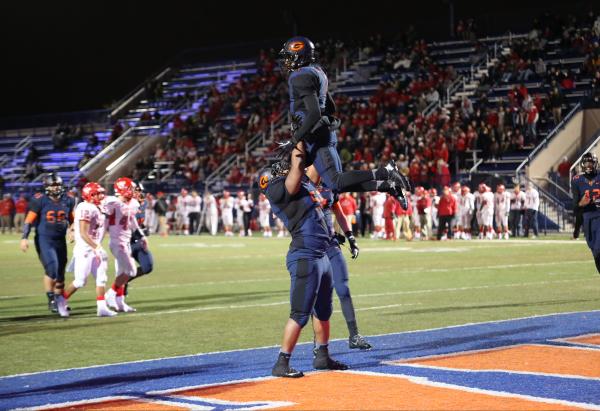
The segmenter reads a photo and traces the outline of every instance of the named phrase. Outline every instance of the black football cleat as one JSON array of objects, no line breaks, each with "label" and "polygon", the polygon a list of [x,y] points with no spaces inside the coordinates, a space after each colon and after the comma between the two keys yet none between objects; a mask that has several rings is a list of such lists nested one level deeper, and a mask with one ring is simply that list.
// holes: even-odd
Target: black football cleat
[{"label": "black football cleat", "polygon": [[291,378],[299,378],[304,376],[303,372],[298,371],[291,367],[287,364],[277,362],[272,370],[272,376],[278,377]]},{"label": "black football cleat", "polygon": [[408,178],[402,174],[398,168],[396,162],[391,159],[385,167],[388,171],[389,176],[389,180],[392,180],[400,187],[405,191],[410,191],[412,190],[410,182]]},{"label": "black football cleat", "polygon": [[364,337],[359,334],[356,334],[356,335],[349,337],[349,348],[352,349],[369,350],[373,347],[372,346]]},{"label": "black football cleat", "polygon": [[48,309],[53,313],[58,313],[58,308],[55,300],[53,299],[52,299],[48,301]]},{"label": "black football cleat", "polygon": [[403,190],[398,185],[395,180],[388,180],[388,183],[390,187],[389,193],[396,198],[399,202],[403,210],[407,210],[408,208],[408,202]]},{"label": "black football cleat", "polygon": [[315,356],[313,360],[313,368],[320,370],[347,370],[349,367],[345,364],[333,359],[329,355],[327,346],[323,346],[316,349]]}]

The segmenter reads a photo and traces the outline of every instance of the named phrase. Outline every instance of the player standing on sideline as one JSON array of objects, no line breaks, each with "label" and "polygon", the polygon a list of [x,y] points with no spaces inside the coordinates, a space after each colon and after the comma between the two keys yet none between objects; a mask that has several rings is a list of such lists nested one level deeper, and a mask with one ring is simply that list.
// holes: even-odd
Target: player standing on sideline
[{"label": "player standing on sideline", "polygon": [[291,161],[276,163],[270,168],[263,169],[259,174],[259,187],[267,196],[274,212],[279,216],[291,233],[292,239],[286,260],[286,264],[291,278],[290,292],[291,314],[285,326],[281,349],[277,360],[272,370],[272,375],[293,378],[303,377],[303,373],[290,367],[289,361],[302,329],[307,323],[312,314],[316,350],[312,365],[317,369],[343,370],[349,367],[329,357],[328,347],[330,325],[329,320],[333,310],[332,299],[333,283],[331,266],[326,253],[331,239],[321,206],[321,198],[316,188],[305,174],[304,154],[304,144],[300,142],[292,152]]},{"label": "player standing on sideline", "polygon": [[482,205],[481,214],[481,218],[483,227],[483,231],[486,239],[491,240],[494,238],[493,224],[494,212],[494,195],[491,191],[491,188],[485,185],[484,186],[484,191],[481,195]]},{"label": "player standing on sideline", "polygon": [[148,206],[146,203],[144,192],[144,188],[141,182],[134,182],[134,194],[133,198],[138,201],[139,205],[138,210],[135,216],[139,229],[131,232],[131,255],[139,265],[137,268],[135,276],[129,278],[125,286],[125,295],[128,295],[128,284],[135,279],[148,274],[152,272],[154,263],[153,256],[148,247],[147,241],[146,239],[149,234],[149,230],[145,225],[144,215],[145,217],[145,210]]},{"label": "player standing on sideline", "polygon": [[180,194],[177,198],[176,213],[176,225],[178,234],[183,235],[189,235],[189,207],[188,200],[189,198],[187,189],[181,188]]},{"label": "player standing on sideline", "polygon": [[574,204],[581,208],[583,213],[583,231],[588,246],[592,253],[598,273],[600,273],[600,177],[598,174],[598,160],[595,154],[588,152],[583,155],[581,162],[581,169],[583,173],[575,175],[572,180],[572,191]]},{"label": "player standing on sideline", "polygon": [[229,192],[225,190],[221,199],[220,200],[220,204],[222,223],[224,228],[225,236],[233,236],[232,228],[233,226],[233,215],[234,199],[231,197]]},{"label": "player standing on sideline", "polygon": [[109,245],[111,252],[115,258],[116,277],[112,286],[105,294],[107,305],[121,312],[132,312],[137,311],[125,303],[125,286],[129,279],[137,274],[136,262],[132,256],[131,243],[132,232],[138,230],[142,247],[147,248],[147,240],[144,234],[139,228],[136,217],[139,206],[139,202],[134,197],[134,184],[132,180],[126,177],[122,177],[115,180],[114,187],[116,196],[106,197],[105,204],[108,216],[108,229],[110,237]]},{"label": "player standing on sideline", "polygon": [[205,221],[205,225],[211,236],[215,236],[217,234],[218,226],[218,206],[216,198],[210,192],[206,191],[204,195],[204,205]]},{"label": "player standing on sideline", "polygon": [[516,184],[511,194],[510,201],[511,203],[509,227],[510,227],[511,233],[514,237],[518,237],[521,235],[522,219],[524,212],[525,197],[525,193],[521,191],[520,185]]},{"label": "player standing on sideline", "polygon": [[456,212],[451,222],[451,226],[453,234],[453,239],[460,239],[462,235],[462,231],[460,225],[460,219],[461,211],[460,207],[461,191],[461,185],[459,182],[455,182],[452,186],[451,191],[451,195],[455,198],[456,206]]},{"label": "player standing on sideline", "polygon": [[432,227],[432,219],[431,215],[432,211],[432,200],[427,191],[423,186],[417,186],[413,198],[416,210],[416,214],[413,210],[413,222],[415,229],[415,239],[429,240],[433,236]]},{"label": "player standing on sideline", "polygon": [[504,184],[498,184],[496,190],[494,197],[494,204],[496,227],[497,231],[498,239],[509,239],[508,219],[510,210],[511,198],[510,193],[506,192]]},{"label": "player standing on sideline", "polygon": [[465,185],[461,188],[460,207],[460,228],[462,232],[462,239],[467,240],[471,240],[471,225],[475,208],[474,195],[470,191],[469,186]]},{"label": "player standing on sideline", "polygon": [[372,216],[374,227],[374,231],[371,238],[377,239],[381,239],[385,238],[385,233],[384,228],[385,224],[384,213],[384,206],[388,196],[384,193],[380,193],[374,192],[370,198],[371,202],[371,206],[373,215]]},{"label": "player standing on sideline", "polygon": [[328,79],[323,69],[316,63],[315,46],[307,37],[293,37],[286,42],[279,53],[280,61],[283,71],[289,73],[288,83],[290,102],[290,110],[293,120],[292,127],[293,135],[291,139],[280,144],[279,151],[280,159],[287,161],[294,147],[301,141],[305,142],[307,166],[314,164],[325,186],[338,193],[356,191],[360,192],[371,191],[388,192],[397,197],[404,208],[407,208],[403,190],[410,191],[410,185],[407,178],[400,173],[394,161],[390,161],[386,166],[373,170],[355,170],[342,172],[342,163],[336,149],[337,139],[335,131],[340,125],[340,120],[334,117],[335,104],[328,90]]},{"label": "player standing on sideline", "polygon": [[238,228],[238,236],[241,237],[245,235],[244,230],[243,206],[245,199],[245,194],[241,189],[237,194],[236,198],[234,198],[233,202],[236,213],[236,224]]},{"label": "player standing on sideline", "polygon": [[201,208],[202,204],[202,199],[194,189],[191,194],[187,199],[187,204],[189,223],[189,230],[190,234],[194,235],[199,231],[200,223]]},{"label": "player standing on sideline", "polygon": [[258,209],[259,207],[259,222],[261,227],[263,231],[263,237],[272,237],[272,233],[270,223],[270,219],[271,207],[269,201],[263,193],[260,193],[259,196]]},{"label": "player standing on sideline", "polygon": [[53,312],[57,312],[57,300],[61,299],[64,288],[64,277],[67,260],[67,248],[65,236],[69,227],[73,222],[74,218],[73,212],[75,203],[73,199],[65,195],[65,191],[62,178],[54,172],[44,178],[43,186],[45,194],[35,198],[31,202],[29,211],[25,219],[20,247],[24,253],[29,247],[28,238],[33,225],[36,229],[34,240],[36,251],[45,270],[44,287],[48,300],[48,308]]},{"label": "player standing on sideline", "polygon": [[[327,253],[332,269],[334,288],[339,299],[343,315],[346,321],[349,332],[349,348],[367,350],[372,348],[371,344],[359,333],[355,312],[349,286],[349,272],[341,247],[347,238],[353,260],[359,257],[359,249],[347,215],[333,192],[328,188],[320,186],[319,191],[323,200],[321,203],[326,224],[330,234],[330,240]],[[307,174],[313,184],[319,187],[320,178],[315,167],[311,165],[307,170]],[[334,215],[344,235],[335,232],[333,222]]]},{"label": "player standing on sideline", "polygon": [[59,313],[62,317],[68,317],[69,313],[66,307],[66,301],[80,288],[84,286],[90,273],[96,278],[96,285],[97,317],[111,317],[118,314],[109,309],[105,300],[105,288],[107,280],[107,264],[108,256],[101,244],[105,233],[106,225],[106,218],[101,205],[104,198],[104,188],[97,183],[91,182],[84,186],[81,193],[84,201],[80,202],[75,209],[75,218],[74,222],[75,242],[72,265],[73,266],[74,280],[63,293],[63,299],[56,300]]}]

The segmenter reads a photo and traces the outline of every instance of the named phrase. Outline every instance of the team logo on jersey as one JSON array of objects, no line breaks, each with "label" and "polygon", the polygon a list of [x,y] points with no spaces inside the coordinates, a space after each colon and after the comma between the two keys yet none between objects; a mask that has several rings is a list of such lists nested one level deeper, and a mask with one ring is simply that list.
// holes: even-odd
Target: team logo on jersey
[{"label": "team logo on jersey", "polygon": [[306,45],[302,42],[296,41],[298,42],[294,42],[290,43],[288,47],[290,51],[298,52],[298,51],[302,50],[305,46]]},{"label": "team logo on jersey", "polygon": [[261,176],[259,183],[261,189],[266,189],[267,185],[268,185],[269,179],[267,175],[262,175],[264,176]]}]

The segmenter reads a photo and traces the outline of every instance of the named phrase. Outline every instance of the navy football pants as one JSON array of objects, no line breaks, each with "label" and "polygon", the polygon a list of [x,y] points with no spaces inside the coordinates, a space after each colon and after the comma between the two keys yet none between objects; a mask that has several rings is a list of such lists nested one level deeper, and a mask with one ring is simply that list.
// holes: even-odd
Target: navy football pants
[{"label": "navy football pants", "polygon": [[67,244],[64,236],[56,238],[40,235],[36,235],[34,239],[35,247],[40,260],[44,268],[46,275],[52,279],[59,282],[64,282],[65,270],[67,262]]}]

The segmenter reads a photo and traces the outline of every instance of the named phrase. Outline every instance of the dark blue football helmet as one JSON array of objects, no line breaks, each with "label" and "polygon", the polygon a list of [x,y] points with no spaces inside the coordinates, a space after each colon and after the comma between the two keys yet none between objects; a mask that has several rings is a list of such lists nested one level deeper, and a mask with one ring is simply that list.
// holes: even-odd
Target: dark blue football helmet
[{"label": "dark blue football helmet", "polygon": [[306,66],[316,61],[315,46],[311,40],[302,36],[297,36],[291,38],[284,43],[283,47],[279,53],[279,62],[283,69],[289,72],[293,71],[301,67]]},{"label": "dark blue football helmet", "polygon": [[50,197],[59,198],[65,191],[65,189],[62,178],[56,173],[50,173],[44,178],[43,183],[43,187],[46,194]]},{"label": "dark blue football helmet", "polygon": [[595,153],[590,152],[583,154],[581,161],[581,168],[585,175],[595,175],[597,171],[598,163],[598,159]]}]

